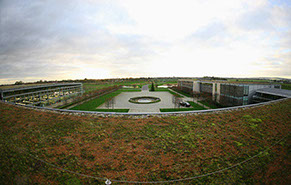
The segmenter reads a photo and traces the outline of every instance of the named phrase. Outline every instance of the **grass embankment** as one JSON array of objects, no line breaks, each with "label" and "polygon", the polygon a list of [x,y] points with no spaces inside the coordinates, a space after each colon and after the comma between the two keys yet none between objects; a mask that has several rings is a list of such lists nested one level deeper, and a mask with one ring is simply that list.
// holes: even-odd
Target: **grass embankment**
[{"label": "grass embankment", "polygon": [[100,89],[106,88],[109,87],[116,85],[117,86],[136,86],[140,88],[144,85],[148,83],[149,82],[143,81],[137,81],[133,82],[123,82],[107,83],[83,83],[83,88],[85,92],[85,93]]},{"label": "grass embankment", "polygon": [[55,165],[79,173],[104,178],[135,181],[161,181],[193,177],[233,166],[267,149],[280,140],[274,147],[255,158],[221,173],[203,177],[183,182],[187,184],[288,184],[290,180],[290,137],[280,141],[285,136],[290,132],[291,108],[291,99],[279,103],[237,111],[214,114],[208,114],[190,115],[178,117],[174,116],[160,118],[156,117],[131,119],[127,117],[101,117],[79,116],[37,111],[0,103],[0,162],[1,166],[0,175],[0,184],[104,184],[104,180],[98,180],[79,176],[63,171],[31,158],[30,154]]},{"label": "grass embankment", "polygon": [[208,101],[201,100],[203,101],[197,101],[200,103],[212,109],[215,109],[220,108],[213,103],[209,103]]},{"label": "grass embankment", "polygon": [[281,84],[281,87],[282,89],[291,90],[291,84]]},{"label": "grass embankment", "polygon": [[270,83],[270,80],[258,79],[254,80],[256,79],[229,79],[226,81],[231,82],[239,82],[237,83],[242,82],[253,82],[266,83]]},{"label": "grass embankment", "polygon": [[167,88],[156,88],[155,91],[160,92],[168,92],[177,97],[184,97],[180,95],[172,91],[171,91]]},{"label": "grass embankment", "polygon": [[87,83],[83,83],[83,89],[85,92],[86,93],[96,90],[105,88],[110,87],[115,85],[117,84],[101,84]]},{"label": "grass embankment", "polygon": [[72,102],[66,104],[58,107],[60,109],[64,109],[69,107],[72,106],[76,105],[82,102],[87,101],[90,99],[94,98],[115,90],[117,90],[120,88],[117,86],[108,86],[110,87],[106,87],[101,89],[96,89],[93,91],[87,92],[85,93],[81,96],[75,97],[72,101]]},{"label": "grass embankment", "polygon": [[168,85],[168,84],[172,85],[176,85],[178,82],[178,80],[172,80],[170,81],[162,82],[156,81],[158,82],[154,82],[159,86],[164,85]]},{"label": "grass embankment", "polygon": [[141,89],[139,88],[122,88],[121,91],[124,92],[141,92]]},{"label": "grass embankment", "polygon": [[[98,111],[102,110],[102,113],[104,109],[96,109],[96,108],[112,98],[118,95],[122,92],[135,92],[142,91],[139,89],[133,89],[127,88],[129,89],[120,89],[111,93],[107,94],[104,95],[88,101],[74,107],[70,108],[70,110],[76,110],[93,111]],[[128,112],[129,109],[108,109],[108,112]]]},{"label": "grass embankment", "polygon": [[186,111],[201,110],[206,110],[205,108],[197,104],[192,101],[188,101],[192,107],[190,108],[183,108],[185,107],[179,108],[161,108],[160,111],[163,112],[173,112]]},{"label": "grass embankment", "polygon": [[185,92],[180,90],[176,88],[173,88],[171,89],[187,97],[192,97],[189,93],[185,93]]},{"label": "grass embankment", "polygon": [[126,113],[130,110],[128,109],[95,109],[95,111],[102,112],[122,112]]}]

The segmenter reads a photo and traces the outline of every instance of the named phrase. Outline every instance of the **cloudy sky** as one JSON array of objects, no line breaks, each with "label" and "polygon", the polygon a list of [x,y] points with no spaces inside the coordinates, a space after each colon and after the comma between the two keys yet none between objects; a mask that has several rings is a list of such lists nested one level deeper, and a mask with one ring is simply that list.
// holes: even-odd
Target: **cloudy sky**
[{"label": "cloudy sky", "polygon": [[165,0],[23,0],[0,0],[0,84],[7,83],[13,83],[17,80],[27,81],[67,79],[131,77],[176,76],[190,77],[199,76],[242,77],[284,77],[291,78],[291,0]]}]

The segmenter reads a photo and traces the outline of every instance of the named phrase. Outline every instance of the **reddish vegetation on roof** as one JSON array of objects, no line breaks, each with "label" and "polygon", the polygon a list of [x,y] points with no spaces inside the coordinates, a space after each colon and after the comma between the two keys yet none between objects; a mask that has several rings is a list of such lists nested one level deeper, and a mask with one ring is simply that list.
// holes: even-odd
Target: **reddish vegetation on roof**
[{"label": "reddish vegetation on roof", "polygon": [[[228,112],[181,116],[140,118],[118,117],[99,117],[83,116],[37,111],[0,103],[1,144],[0,161],[2,167],[0,183],[11,184],[19,182],[32,184],[37,183],[67,184],[78,183],[97,183],[104,184],[104,182],[67,173],[30,158],[29,153],[55,165],[83,174],[112,179],[135,181],[156,181],[186,178],[208,173],[231,166],[249,158],[266,149],[285,136],[290,132],[291,108],[291,99],[264,106]],[[290,169],[290,156],[287,149],[290,145],[290,137],[287,138],[262,155],[240,166],[219,174],[187,181],[184,183],[206,184],[212,183],[219,184],[264,183],[285,184],[290,181],[289,173]]]}]

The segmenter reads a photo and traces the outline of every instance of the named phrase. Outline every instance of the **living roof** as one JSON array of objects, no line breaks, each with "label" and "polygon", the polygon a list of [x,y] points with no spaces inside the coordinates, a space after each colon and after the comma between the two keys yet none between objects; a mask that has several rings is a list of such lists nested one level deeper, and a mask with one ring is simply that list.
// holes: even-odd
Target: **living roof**
[{"label": "living roof", "polygon": [[38,86],[45,85],[49,83],[32,83],[30,84],[15,85],[14,84],[8,85],[2,85],[0,86],[0,90],[8,89],[21,88],[29,87]]},{"label": "living roof", "polygon": [[257,84],[262,85],[266,85],[275,84],[273,83],[264,82],[254,81],[235,81],[219,80],[208,80],[186,79],[180,79],[177,81],[184,81],[193,82],[195,81],[205,83],[214,83],[229,84],[243,84],[241,85],[248,84],[255,85]]},{"label": "living roof", "polygon": [[0,87],[0,91],[5,91],[16,90],[33,89],[45,87],[55,86],[70,85],[75,84],[73,85],[77,84],[81,84],[79,83],[36,83],[34,84],[15,85],[1,86]]},{"label": "living roof", "polygon": [[0,183],[5,184],[25,183],[76,184],[86,184],[91,183],[104,184],[104,180],[98,180],[91,178],[72,174],[49,165],[32,157],[33,156],[65,169],[90,176],[129,181],[163,181],[195,177],[223,169],[229,169],[216,174],[204,176],[180,182],[198,184],[253,184],[257,183],[280,184],[287,184],[290,180],[290,142],[291,98],[279,102],[263,106],[218,113],[181,116],[138,118],[124,117],[104,117],[82,116],[39,111],[6,104],[0,102],[0,142],[1,146],[0,159],[1,168],[0,175]]}]

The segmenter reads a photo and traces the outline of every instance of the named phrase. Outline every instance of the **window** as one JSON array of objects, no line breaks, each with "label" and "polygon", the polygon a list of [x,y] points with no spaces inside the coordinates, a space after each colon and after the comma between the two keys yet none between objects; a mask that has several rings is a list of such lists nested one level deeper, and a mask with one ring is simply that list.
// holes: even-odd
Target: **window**
[{"label": "window", "polygon": [[248,103],[248,98],[249,97],[245,96],[243,98],[243,105],[247,105]]},{"label": "window", "polygon": [[249,86],[244,86],[244,96],[248,96],[249,90]]}]

